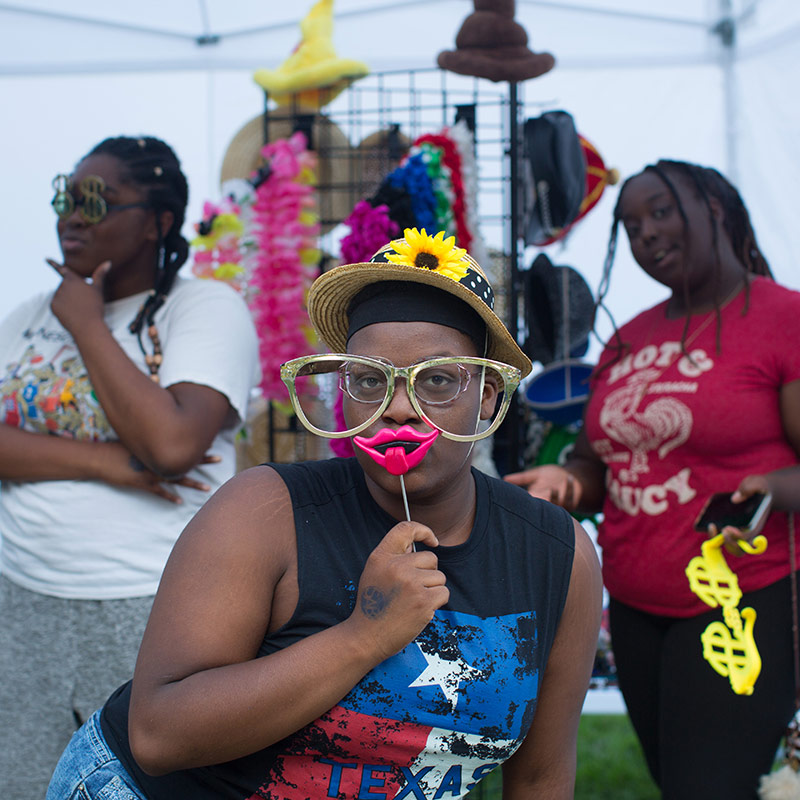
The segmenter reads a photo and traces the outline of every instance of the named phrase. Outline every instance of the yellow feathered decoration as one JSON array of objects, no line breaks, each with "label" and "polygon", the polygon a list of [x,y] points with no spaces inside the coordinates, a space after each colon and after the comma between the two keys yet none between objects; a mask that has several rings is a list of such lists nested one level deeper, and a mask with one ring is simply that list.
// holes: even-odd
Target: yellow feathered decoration
[{"label": "yellow feathered decoration", "polygon": [[272,99],[280,106],[292,104],[318,109],[330,102],[354,81],[369,74],[369,68],[362,62],[338,57],[332,42],[333,26],[333,0],[318,0],[300,24],[301,32],[301,41],[292,53],[281,66],[274,70],[260,69],[254,73],[254,81],[267,91]]}]

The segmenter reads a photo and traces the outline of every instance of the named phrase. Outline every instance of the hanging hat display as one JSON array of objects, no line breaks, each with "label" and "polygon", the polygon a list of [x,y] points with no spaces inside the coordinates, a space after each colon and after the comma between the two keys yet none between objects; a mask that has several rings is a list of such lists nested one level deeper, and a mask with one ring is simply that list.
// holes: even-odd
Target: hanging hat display
[{"label": "hanging hat display", "polygon": [[573,221],[563,227],[551,238],[538,242],[538,246],[546,246],[564,238],[569,232],[599,201],[606,187],[618,183],[620,175],[616,168],[608,168],[595,146],[579,133],[578,137],[586,165],[586,185],[584,195],[580,205],[578,214]]},{"label": "hanging hat display", "polygon": [[523,190],[522,202],[524,219],[521,226],[526,245],[542,246],[558,237],[579,215],[586,188],[586,162],[572,116],[564,110],[553,110],[525,122],[523,132],[522,186]]},{"label": "hanging hat display", "polygon": [[398,167],[408,152],[413,141],[401,131],[399,124],[392,124],[365,137],[358,145],[354,153],[354,163],[355,177],[362,197],[370,197],[376,193],[386,175]]},{"label": "hanging hat display", "polygon": [[299,104],[318,109],[330,102],[353,82],[369,73],[369,68],[362,62],[338,57],[332,41],[333,29],[333,0],[318,0],[300,24],[302,39],[290,56],[276,70],[260,69],[254,73],[254,81],[267,91],[272,99],[280,106]]},{"label": "hanging hat display", "polygon": [[594,299],[586,282],[576,270],[568,266],[555,266],[545,254],[540,253],[523,276],[525,314],[528,333],[523,349],[533,361],[538,361],[545,367],[529,381],[524,392],[527,402],[539,417],[560,425],[568,425],[581,419],[583,406],[589,394],[589,380],[593,367],[578,359],[587,351],[594,315]]},{"label": "hanging hat display", "polygon": [[553,361],[582,356],[586,352],[594,316],[594,301],[592,293],[584,278],[574,268],[567,266],[554,266],[545,253],[539,253],[529,269],[523,273],[523,285],[525,316],[528,333],[523,348],[531,360],[546,365]]},{"label": "hanging hat display", "polygon": [[526,385],[523,396],[534,412],[541,418],[559,425],[569,425],[582,419],[583,408],[589,396],[590,380],[593,366],[582,361],[573,359],[563,361],[555,361],[536,374]]},{"label": "hanging hat display", "polygon": [[515,0],[474,0],[474,12],[465,18],[456,37],[456,50],[440,52],[436,61],[442,69],[466,75],[497,81],[521,82],[542,75],[554,67],[555,59],[549,52],[535,53],[528,48],[528,37],[525,29],[514,20],[515,10]]},{"label": "hanging hat display", "polygon": [[[267,142],[287,139],[299,129],[305,133],[309,148],[317,155],[316,198],[321,230],[324,234],[346,218],[358,198],[353,196],[357,190],[351,179],[352,151],[350,141],[340,127],[325,115],[311,109],[300,107],[289,109],[279,109],[268,111],[266,116]],[[227,148],[222,164],[220,182],[224,183],[234,178],[250,179],[264,164],[262,149],[264,143],[265,115],[258,115],[250,120],[237,132]]]}]

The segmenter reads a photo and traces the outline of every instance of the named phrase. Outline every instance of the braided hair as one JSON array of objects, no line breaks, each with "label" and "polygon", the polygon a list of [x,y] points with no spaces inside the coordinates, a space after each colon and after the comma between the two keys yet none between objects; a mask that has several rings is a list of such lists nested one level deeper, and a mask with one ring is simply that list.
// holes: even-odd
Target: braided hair
[{"label": "braided hair", "polygon": [[[646,166],[642,172],[650,172],[656,174],[669,190],[684,224],[684,230],[688,233],[689,221],[671,176],[680,176],[695,190],[707,209],[711,226],[715,260],[715,280],[721,276],[721,257],[719,243],[719,226],[712,207],[712,197],[720,204],[723,212],[723,228],[731,243],[734,253],[746,270],[746,300],[743,313],[746,313],[749,303],[750,276],[759,275],[774,279],[769,266],[758,246],[747,208],[738,191],[722,174],[715,169],[681,161],[660,160],[655,164]],[[615,259],[621,213],[621,201],[627,184],[639,175],[633,175],[624,182],[619,192],[613,216],[613,221],[596,304],[597,309],[601,307],[611,316],[603,302],[608,291],[611,269]],[[684,273],[684,302],[690,313],[686,317],[681,343],[681,350],[686,356],[685,342],[691,317],[691,300],[688,287],[688,276]],[[609,366],[621,358],[628,347],[622,341],[612,316],[613,333],[617,355],[605,366]],[[721,310],[719,300],[714,300],[717,323],[716,339],[718,353],[720,348]]]},{"label": "braided hair", "polygon": [[[138,337],[140,348],[145,352],[141,332],[146,328],[155,348],[155,356],[145,356],[152,376],[156,381],[161,357],[154,317],[165,301],[180,268],[188,260],[189,244],[181,234],[188,200],[188,184],[178,159],[171,147],[159,139],[147,136],[137,137],[120,136],[103,140],[86,155],[106,155],[114,157],[124,165],[129,181],[146,191],[146,203],[154,210],[158,232],[156,274],[153,288],[129,326],[129,330]],[[161,228],[160,215],[167,210],[173,215],[173,222],[166,234]]]}]

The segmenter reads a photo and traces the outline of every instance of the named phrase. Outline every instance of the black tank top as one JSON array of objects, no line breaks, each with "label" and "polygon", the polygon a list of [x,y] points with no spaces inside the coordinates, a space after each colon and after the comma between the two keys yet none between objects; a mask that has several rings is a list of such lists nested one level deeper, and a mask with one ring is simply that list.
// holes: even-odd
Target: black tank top
[{"label": "black tank top", "polygon": [[[285,800],[334,797],[407,798],[460,797],[513,753],[525,737],[534,715],[539,687],[566,597],[574,552],[573,522],[564,510],[529,496],[525,491],[473,470],[476,487],[476,515],[469,539],[461,545],[435,548],[451,598],[414,642],[370,672],[342,701],[312,724],[268,748],[224,764],[152,777],[141,772],[131,755],[127,740],[128,684],[109,699],[101,718],[109,744],[151,800],[242,798]],[[369,495],[361,469],[353,458],[273,466],[285,482],[292,498],[297,539],[299,603],[288,624],[265,638],[258,655],[266,655],[346,619],[352,611],[361,572],[369,554],[396,522]]]}]

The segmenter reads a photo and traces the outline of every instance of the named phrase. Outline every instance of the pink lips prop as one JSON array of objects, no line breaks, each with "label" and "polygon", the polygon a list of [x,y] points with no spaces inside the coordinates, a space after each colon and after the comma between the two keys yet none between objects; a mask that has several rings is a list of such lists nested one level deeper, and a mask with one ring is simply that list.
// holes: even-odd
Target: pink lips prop
[{"label": "pink lips prop", "polygon": [[[353,437],[354,443],[365,452],[379,465],[385,467],[390,474],[398,476],[404,474],[421,463],[427,452],[439,434],[438,429],[426,434],[418,432],[406,424],[397,430],[384,428],[372,437],[368,438],[357,436]],[[404,445],[417,445],[407,452]],[[382,447],[393,442],[397,442],[396,446]],[[381,446],[381,450],[376,449]]]}]

